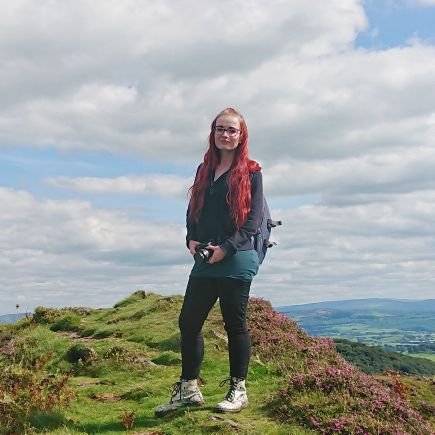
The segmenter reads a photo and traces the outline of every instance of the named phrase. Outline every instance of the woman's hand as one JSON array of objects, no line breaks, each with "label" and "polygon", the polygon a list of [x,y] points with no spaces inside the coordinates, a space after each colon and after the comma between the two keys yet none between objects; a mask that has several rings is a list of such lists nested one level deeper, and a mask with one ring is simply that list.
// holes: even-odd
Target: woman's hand
[{"label": "woman's hand", "polygon": [[196,249],[196,248],[200,243],[199,241],[191,240],[189,240],[188,247],[189,245],[189,250],[193,257],[194,253],[195,255]]},{"label": "woman's hand", "polygon": [[218,262],[222,260],[225,256],[226,254],[224,250],[219,246],[208,244],[207,247],[207,249],[209,249],[213,251],[213,254],[208,262],[209,264],[213,264]]}]

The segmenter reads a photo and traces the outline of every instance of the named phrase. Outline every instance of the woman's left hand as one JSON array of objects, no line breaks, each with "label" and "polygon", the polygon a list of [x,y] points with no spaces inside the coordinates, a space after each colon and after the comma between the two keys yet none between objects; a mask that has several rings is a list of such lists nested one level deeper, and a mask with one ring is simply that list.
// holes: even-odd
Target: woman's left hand
[{"label": "woman's left hand", "polygon": [[222,260],[225,256],[226,255],[225,252],[220,246],[208,244],[207,247],[207,249],[211,249],[213,252],[213,254],[208,262],[209,264],[213,264],[218,262]]}]

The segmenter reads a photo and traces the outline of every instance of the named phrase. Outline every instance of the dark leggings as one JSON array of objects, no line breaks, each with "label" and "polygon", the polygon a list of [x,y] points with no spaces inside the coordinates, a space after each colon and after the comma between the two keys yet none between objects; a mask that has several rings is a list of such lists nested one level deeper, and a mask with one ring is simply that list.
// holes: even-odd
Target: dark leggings
[{"label": "dark leggings", "polygon": [[246,378],[251,351],[251,343],[246,321],[246,314],[251,282],[230,278],[198,277],[190,277],[179,319],[179,324],[181,335],[182,369],[182,378],[188,380],[198,378],[204,354],[204,342],[201,330],[210,310],[214,305],[218,298],[228,338],[228,345],[231,377]]}]

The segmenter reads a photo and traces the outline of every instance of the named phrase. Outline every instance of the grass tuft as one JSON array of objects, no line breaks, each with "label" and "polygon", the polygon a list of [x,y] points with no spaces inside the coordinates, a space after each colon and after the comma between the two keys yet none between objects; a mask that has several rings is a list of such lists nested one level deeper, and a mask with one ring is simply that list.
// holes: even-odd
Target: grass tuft
[{"label": "grass tuft", "polygon": [[63,315],[60,319],[59,319],[55,321],[55,322],[50,328],[51,330],[55,332],[60,331],[74,331],[78,330],[81,321],[81,317],[77,315],[70,313]]}]

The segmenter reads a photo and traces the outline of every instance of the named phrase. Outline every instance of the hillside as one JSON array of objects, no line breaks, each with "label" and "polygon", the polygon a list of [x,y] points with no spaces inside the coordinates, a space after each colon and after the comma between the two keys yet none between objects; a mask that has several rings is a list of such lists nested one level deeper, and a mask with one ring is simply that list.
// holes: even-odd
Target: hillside
[{"label": "hillside", "polygon": [[424,358],[411,357],[397,352],[387,350],[374,346],[369,346],[361,343],[357,343],[343,339],[333,339],[337,350],[345,359],[353,364],[366,373],[371,374],[389,371],[394,371],[409,374],[428,376],[435,376],[435,362]]},{"label": "hillside", "polygon": [[109,309],[69,308],[58,310],[37,308],[32,319],[23,319],[15,325],[0,325],[0,433],[16,433],[83,434],[87,433],[122,434],[129,427],[132,433],[153,435],[164,434],[306,434],[327,433],[430,434],[434,429],[435,386],[429,378],[415,378],[393,374],[377,377],[365,375],[346,362],[336,351],[332,340],[309,337],[292,321],[273,310],[269,303],[260,299],[252,299],[249,308],[249,325],[254,346],[248,381],[250,406],[240,414],[228,416],[216,414],[213,407],[227,391],[218,385],[227,375],[226,341],[220,313],[214,308],[205,326],[206,356],[201,374],[206,407],[179,411],[160,419],[154,417],[154,406],[168,400],[171,386],[178,378],[180,360],[177,321],[182,297],[167,297],[139,291]]},{"label": "hillside", "polygon": [[435,300],[415,301],[405,301],[385,299],[364,299],[360,300],[335,301],[280,307],[276,308],[281,312],[297,321],[300,326],[310,334],[315,336],[345,339],[400,352],[405,352],[410,355],[435,360]]}]

